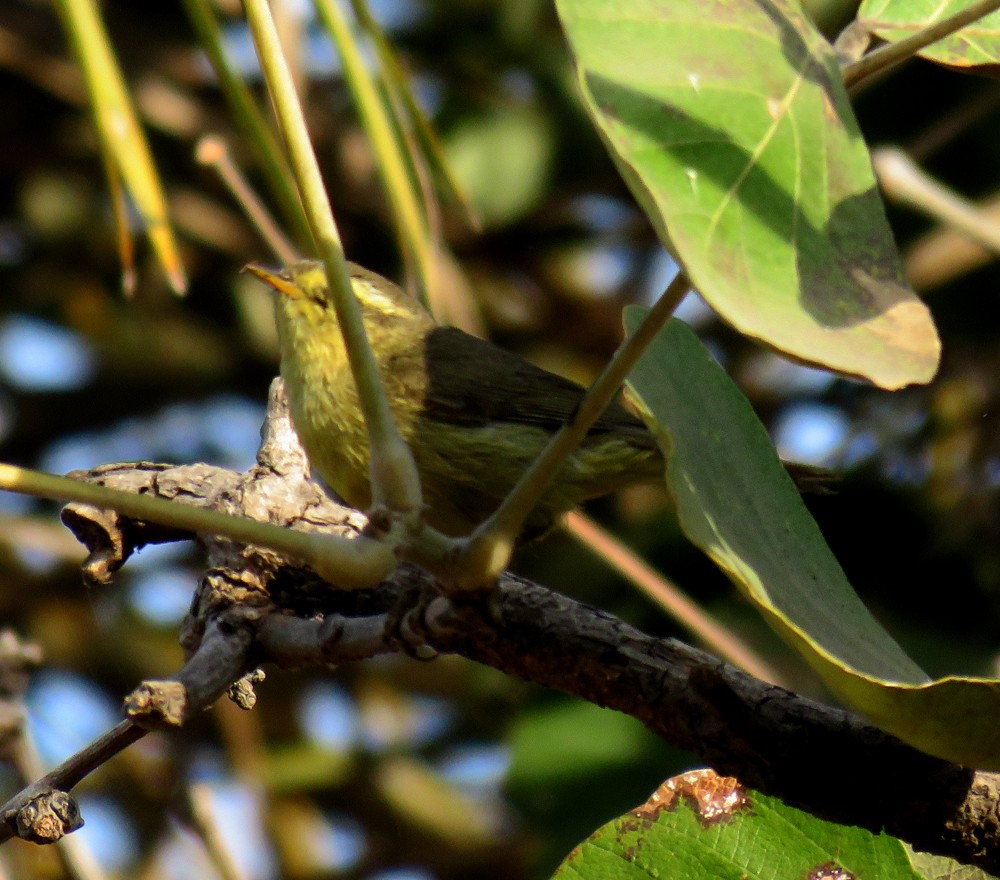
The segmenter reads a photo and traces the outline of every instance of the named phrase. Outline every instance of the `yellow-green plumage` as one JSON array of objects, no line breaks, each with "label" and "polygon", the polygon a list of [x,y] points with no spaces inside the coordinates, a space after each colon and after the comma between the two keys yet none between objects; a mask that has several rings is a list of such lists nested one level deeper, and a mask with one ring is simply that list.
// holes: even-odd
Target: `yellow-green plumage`
[{"label": "yellow-green plumage", "polygon": [[[362,307],[363,320],[397,425],[412,450],[422,482],[428,523],[449,535],[464,535],[489,516],[559,426],[573,413],[584,391],[578,385],[530,364],[496,346],[452,328],[438,326],[420,305],[386,279],[351,265],[352,287]],[[279,290],[276,311],[281,348],[281,367],[294,425],[313,466],[331,488],[351,505],[364,509],[370,504],[368,441],[355,386],[321,263],[305,260],[275,275],[252,266],[250,270]],[[616,403],[611,405],[556,477],[526,525],[525,536],[536,536],[551,528],[558,516],[585,500],[605,494],[629,483],[663,474],[663,460],[646,426]]]}]

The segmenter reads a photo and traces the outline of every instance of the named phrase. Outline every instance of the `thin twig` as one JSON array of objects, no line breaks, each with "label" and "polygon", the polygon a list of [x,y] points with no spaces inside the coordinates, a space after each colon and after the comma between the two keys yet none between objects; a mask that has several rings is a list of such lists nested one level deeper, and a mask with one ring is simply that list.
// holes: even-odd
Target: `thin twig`
[{"label": "thin twig", "polygon": [[978,0],[956,14],[927,27],[905,39],[885,45],[859,59],[844,66],[842,70],[844,86],[849,89],[855,88],[865,79],[877,73],[885,71],[910,58],[921,50],[987,15],[1000,7],[1000,0]]},{"label": "thin twig", "polygon": [[560,467],[577,448],[623,383],[643,352],[690,289],[690,282],[681,271],[649,311],[639,329],[624,342],[587,391],[570,421],[554,435],[546,447],[506,497],[492,517],[476,529],[460,551],[459,575],[455,585],[459,589],[480,589],[507,567],[514,544],[527,517],[537,504]]},{"label": "thin twig", "polygon": [[12,798],[0,808],[0,844],[16,835],[16,816],[22,806],[35,796],[47,790],[69,791],[91,773],[127,747],[145,736],[148,731],[131,721],[123,721],[99,737]]},{"label": "thin twig", "polygon": [[726,627],[696,603],[675,584],[646,563],[626,545],[581,512],[573,511],[566,515],[563,523],[567,531],[585,548],[609,565],[660,606],[677,622],[710,650],[759,679],[774,684],[783,684],[781,673],[759,655],[731,629]]},{"label": "thin twig", "polygon": [[245,10],[299,189],[303,205],[319,255],[324,263],[330,288],[369,435],[372,499],[392,511],[418,514],[422,504],[420,483],[413,457],[395,425],[373,353],[366,337],[359,304],[353,294],[341,241],[290,72],[284,60],[278,35],[266,0],[245,0]]},{"label": "thin twig", "polygon": [[209,135],[202,138],[195,147],[196,160],[215,170],[233,198],[279,260],[287,264],[300,259],[301,255],[277,223],[247,179],[239,169],[225,141],[217,135]]},{"label": "thin twig", "polygon": [[893,148],[879,148],[872,153],[873,165],[885,194],[893,200],[916,208],[939,222],[949,226],[996,254],[1000,254],[1000,226],[981,212],[971,203],[927,174],[901,150]]}]

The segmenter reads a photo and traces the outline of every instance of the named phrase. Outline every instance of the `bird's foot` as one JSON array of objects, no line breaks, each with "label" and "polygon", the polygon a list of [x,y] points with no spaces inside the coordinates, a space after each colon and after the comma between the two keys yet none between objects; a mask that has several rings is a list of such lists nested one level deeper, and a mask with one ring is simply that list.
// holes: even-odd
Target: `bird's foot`
[{"label": "bird's foot", "polygon": [[438,652],[427,644],[427,629],[426,612],[428,607],[439,595],[437,590],[429,586],[414,586],[405,590],[388,613],[385,630],[387,643],[414,659],[429,660],[437,656]]},{"label": "bird's foot", "polygon": [[368,520],[362,531],[362,535],[376,540],[380,540],[386,537],[393,523],[394,514],[389,508],[381,504],[375,504],[364,513]]}]

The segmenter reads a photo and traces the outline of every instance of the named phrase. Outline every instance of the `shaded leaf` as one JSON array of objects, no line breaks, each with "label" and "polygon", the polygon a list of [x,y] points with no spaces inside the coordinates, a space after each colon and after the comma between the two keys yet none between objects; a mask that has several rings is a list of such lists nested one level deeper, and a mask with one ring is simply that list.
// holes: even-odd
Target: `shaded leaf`
[{"label": "shaded leaf", "polygon": [[[768,435],[746,399],[687,326],[675,319],[666,326],[643,356],[628,380],[630,391],[642,407],[668,458],[667,476],[685,534],[711,558],[751,600],[775,631],[798,651],[843,701],[867,715],[878,725],[923,750],[960,763],[991,768],[1000,768],[1000,682],[994,680],[947,678],[932,682],[870,614],[854,591],[780,462]],[[643,310],[630,306],[625,317],[630,333],[641,323]],[[885,548],[885,552],[902,552],[905,548]]]}]

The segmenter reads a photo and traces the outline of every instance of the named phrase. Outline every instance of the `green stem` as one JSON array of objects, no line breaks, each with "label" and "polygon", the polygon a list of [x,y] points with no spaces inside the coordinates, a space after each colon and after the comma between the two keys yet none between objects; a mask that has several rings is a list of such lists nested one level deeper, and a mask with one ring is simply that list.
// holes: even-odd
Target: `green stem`
[{"label": "green stem", "polygon": [[283,56],[276,28],[266,0],[245,0],[245,10],[289,155],[318,253],[324,263],[339,322],[369,435],[373,503],[397,512],[419,512],[422,503],[419,479],[412,456],[393,421],[390,408],[380,380],[376,362],[365,333],[359,306],[352,292],[342,245],[309,136],[292,77]]},{"label": "green stem", "polygon": [[[421,156],[428,166],[433,179],[453,205],[460,209],[469,228],[478,232],[480,223],[450,168],[434,130],[417,102],[404,71],[379,25],[368,7],[367,0],[351,0],[351,4],[359,23],[373,43],[378,59],[390,106],[400,130],[405,132],[411,127],[418,144],[408,151],[411,156]],[[427,212],[432,208],[429,200],[434,194],[428,192],[423,201]]]},{"label": "green stem", "polygon": [[172,288],[180,294],[186,290],[187,282],[169,219],[166,201],[145,135],[134,109],[95,0],[58,0],[56,5],[83,72],[102,149],[108,164],[120,174],[143,221],[144,228]]},{"label": "green stem", "polygon": [[873,165],[883,189],[889,198],[915,208],[941,223],[948,225],[995,254],[1000,254],[1000,224],[985,215],[973,204],[925,173],[904,151],[894,148],[878,148],[872,152]]},{"label": "green stem", "polygon": [[76,502],[118,511],[128,516],[191,532],[224,536],[236,541],[260,544],[297,558],[314,568],[322,577],[344,588],[368,588],[383,580],[396,566],[395,556],[388,545],[363,537],[350,539],[334,535],[296,531],[163,499],[123,492],[105,486],[20,468],[9,464],[0,464],[0,489],[55,500]]},{"label": "green stem", "polygon": [[310,241],[310,232],[304,218],[297,194],[291,181],[290,172],[281,152],[280,145],[243,80],[235,74],[225,55],[217,21],[208,0],[183,0],[185,9],[199,42],[214,70],[222,93],[234,117],[246,134],[246,141],[256,153],[273,196],[279,204],[286,223],[291,227],[299,244],[304,245]]},{"label": "green stem", "polygon": [[391,212],[402,247],[413,254],[425,293],[431,290],[434,283],[434,259],[424,215],[403,150],[386,110],[385,104],[363,60],[344,14],[339,0],[316,0],[316,8],[339,51],[345,77],[366,132],[371,141],[382,182],[392,208]]},{"label": "green stem", "polygon": [[477,528],[462,548],[457,587],[461,589],[480,589],[494,580],[506,567],[518,536],[527,517],[540,500],[552,479],[569,456],[577,449],[594,423],[620,388],[643,352],[689,290],[690,282],[681,271],[650,311],[637,331],[624,342],[587,391],[574,417],[556,433],[538,458],[524,474],[491,518]]},{"label": "green stem", "polygon": [[849,89],[856,87],[861,81],[879,72],[884,71],[910,58],[921,50],[1000,8],[1000,0],[978,0],[958,13],[934,24],[905,39],[888,44],[843,67],[842,72],[844,85]]}]

